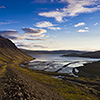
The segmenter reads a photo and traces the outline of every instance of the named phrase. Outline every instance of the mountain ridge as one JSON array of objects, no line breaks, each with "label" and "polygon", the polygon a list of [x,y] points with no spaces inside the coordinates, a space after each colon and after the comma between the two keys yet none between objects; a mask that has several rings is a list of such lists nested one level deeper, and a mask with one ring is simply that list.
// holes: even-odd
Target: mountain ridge
[{"label": "mountain ridge", "polygon": [[1,65],[5,63],[9,63],[11,61],[19,61],[20,62],[25,60],[34,59],[31,57],[27,54],[22,51],[16,47],[16,46],[11,40],[4,38],[1,36],[0,37],[0,61]]},{"label": "mountain ridge", "polygon": [[69,53],[67,54],[74,53],[85,53],[86,51],[73,50],[55,50],[51,51],[45,50],[32,50],[20,49],[26,53],[31,54],[64,54]]}]

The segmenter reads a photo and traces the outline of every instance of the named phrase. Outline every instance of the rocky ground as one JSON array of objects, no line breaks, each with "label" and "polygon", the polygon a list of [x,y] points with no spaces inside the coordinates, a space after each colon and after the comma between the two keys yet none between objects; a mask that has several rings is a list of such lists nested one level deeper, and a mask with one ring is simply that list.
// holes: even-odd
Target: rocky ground
[{"label": "rocky ground", "polygon": [[8,66],[5,68],[5,70],[2,75],[0,75],[1,76],[0,79],[0,91],[3,91],[0,94],[1,94],[0,99],[1,100],[65,100],[58,95],[60,94],[56,94],[54,93],[49,89],[45,87],[47,86],[44,86],[44,85],[32,80],[33,79],[29,79],[31,78],[25,75],[25,74],[20,72],[15,68]]}]

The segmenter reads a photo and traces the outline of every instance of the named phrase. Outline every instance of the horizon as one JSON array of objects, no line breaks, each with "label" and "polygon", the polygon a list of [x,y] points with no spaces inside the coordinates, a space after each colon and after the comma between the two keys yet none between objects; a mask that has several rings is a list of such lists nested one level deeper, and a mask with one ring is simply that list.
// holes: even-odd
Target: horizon
[{"label": "horizon", "polygon": [[91,52],[100,51],[100,50],[93,50],[89,51],[87,50],[88,51],[84,50],[73,50],[67,49],[69,50],[65,49],[67,50],[60,49],[62,50],[32,50],[28,49],[18,48],[22,50],[35,51],[51,51],[49,52],[56,51],[79,51],[83,52],[81,51],[86,52]]},{"label": "horizon", "polygon": [[30,50],[35,50],[33,51],[39,50],[43,51],[44,50],[48,51],[63,50],[70,50],[89,51],[96,51],[100,50],[100,46],[99,45],[100,41],[99,37],[100,37],[100,10],[100,1],[98,0],[41,0],[20,0],[14,0],[16,1],[10,0],[11,1],[3,0],[5,1],[0,1],[0,11],[1,15],[0,20],[0,27],[1,27],[0,31],[0,35],[13,41],[17,46],[19,48]]}]

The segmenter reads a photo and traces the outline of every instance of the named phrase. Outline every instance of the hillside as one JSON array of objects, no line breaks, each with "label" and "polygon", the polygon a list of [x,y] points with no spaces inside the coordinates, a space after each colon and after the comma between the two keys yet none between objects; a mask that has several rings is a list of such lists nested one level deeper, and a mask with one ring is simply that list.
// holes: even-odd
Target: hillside
[{"label": "hillside", "polygon": [[0,65],[2,65],[6,63],[8,63],[15,60],[16,61],[18,62],[19,60],[21,62],[26,60],[33,59],[33,58],[29,56],[16,47],[14,43],[8,39],[4,38],[0,36]]},{"label": "hillside", "polygon": [[71,53],[73,54],[64,55],[62,56],[67,57],[83,57],[96,58],[100,58],[100,51],[96,51],[94,52],[88,52],[80,54],[75,54]]}]

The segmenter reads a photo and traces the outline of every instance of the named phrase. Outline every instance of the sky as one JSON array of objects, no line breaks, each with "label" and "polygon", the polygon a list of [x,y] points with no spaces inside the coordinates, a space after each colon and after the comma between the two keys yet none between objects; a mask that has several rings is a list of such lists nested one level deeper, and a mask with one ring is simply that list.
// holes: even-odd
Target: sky
[{"label": "sky", "polygon": [[100,0],[0,0],[0,35],[6,38],[8,38],[12,41],[17,45],[17,47],[30,50],[85,50],[89,51],[100,50]]}]

